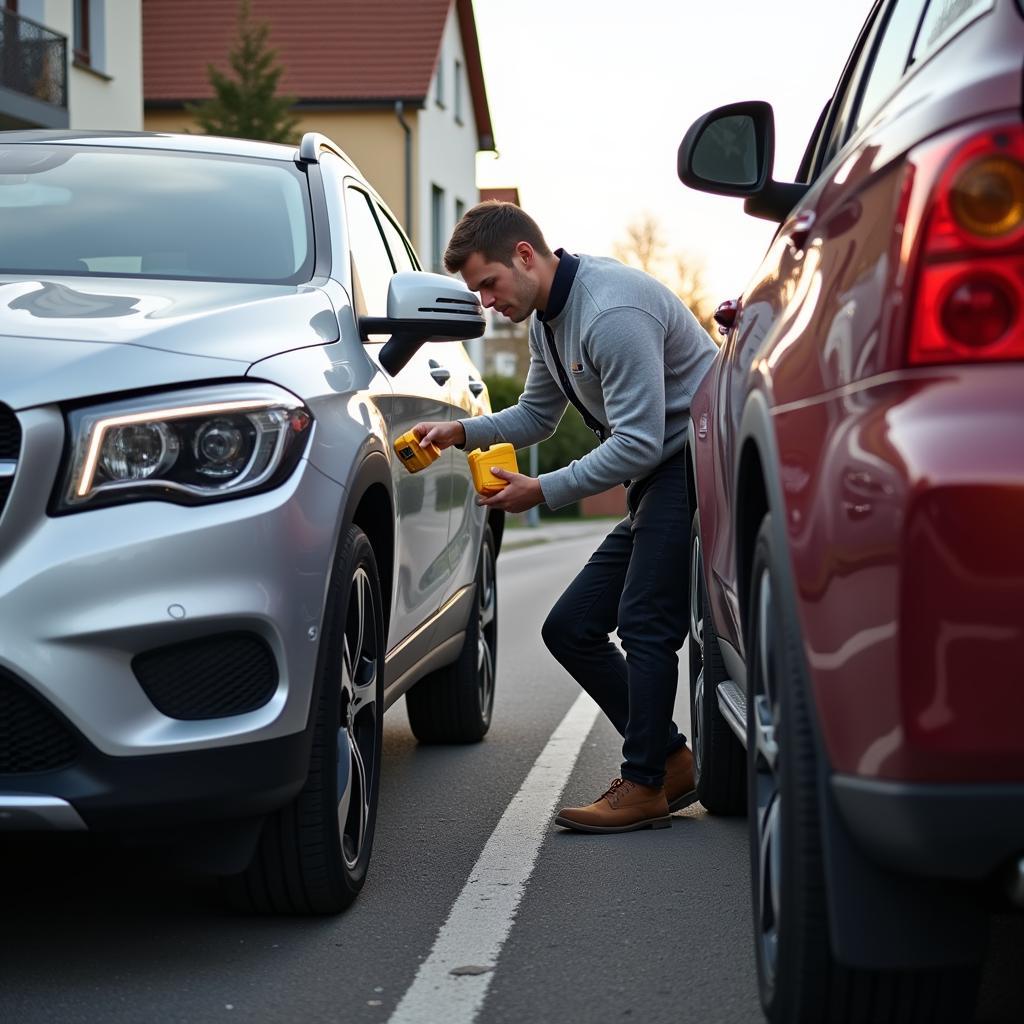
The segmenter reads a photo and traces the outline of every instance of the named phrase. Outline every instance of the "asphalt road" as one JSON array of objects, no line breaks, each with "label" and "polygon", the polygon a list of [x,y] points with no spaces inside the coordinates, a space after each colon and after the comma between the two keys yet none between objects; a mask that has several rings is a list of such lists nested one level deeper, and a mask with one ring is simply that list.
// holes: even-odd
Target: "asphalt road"
[{"label": "asphalt road", "polygon": [[[500,624],[498,691],[493,728],[484,743],[462,748],[421,748],[412,738],[401,701],[385,718],[383,786],[371,873],[357,904],[338,919],[240,917],[223,907],[215,884],[161,867],[141,855],[68,839],[5,846],[0,877],[0,1020],[3,1024],[159,1022],[437,1022],[686,1022],[690,1024],[758,1024],[751,940],[745,822],[712,818],[697,806],[674,816],[672,829],[606,837],[574,835],[553,828],[543,794],[560,805],[592,800],[618,771],[620,742],[600,716],[591,727],[577,688],[539,644],[539,627],[550,603],[597,543],[593,536],[506,552],[499,561]],[[980,1022],[1024,1020],[1021,918],[1003,919]],[[520,889],[486,888],[488,872],[505,855],[525,882]],[[583,742],[578,753],[558,727],[571,719]],[[678,699],[680,728],[688,728],[684,693]],[[432,998],[453,1009],[426,1012]],[[559,764],[568,776],[559,799]]]}]

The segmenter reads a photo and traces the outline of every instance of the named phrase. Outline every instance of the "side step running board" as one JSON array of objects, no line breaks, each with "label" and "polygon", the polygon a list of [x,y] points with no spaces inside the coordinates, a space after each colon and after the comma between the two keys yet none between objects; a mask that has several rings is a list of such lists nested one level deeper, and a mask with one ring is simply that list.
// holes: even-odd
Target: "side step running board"
[{"label": "side step running board", "polygon": [[746,723],[746,697],[740,686],[730,680],[726,680],[717,686],[717,696],[719,709],[726,722],[745,748],[747,744]]}]

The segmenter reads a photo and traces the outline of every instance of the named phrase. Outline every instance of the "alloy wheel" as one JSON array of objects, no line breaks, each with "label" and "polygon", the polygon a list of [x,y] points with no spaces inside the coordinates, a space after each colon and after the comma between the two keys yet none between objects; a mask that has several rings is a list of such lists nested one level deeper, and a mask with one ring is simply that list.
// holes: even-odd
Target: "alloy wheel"
[{"label": "alloy wheel", "polygon": [[337,749],[338,824],[344,861],[351,871],[357,867],[364,845],[372,809],[373,766],[376,762],[378,735],[377,718],[381,711],[377,701],[379,650],[380,638],[377,634],[377,612],[374,593],[367,572],[361,567],[355,571],[350,585],[342,650],[340,714]]},{"label": "alloy wheel", "polygon": [[479,618],[477,666],[481,717],[485,725],[489,725],[493,708],[495,676],[495,655],[497,622],[496,613],[497,595],[494,559],[492,547],[485,541],[481,553],[481,567],[478,591],[478,614]]},{"label": "alloy wheel", "polygon": [[757,872],[755,893],[757,933],[766,981],[773,983],[777,968],[781,901],[782,831],[783,810],[780,787],[778,748],[779,711],[776,648],[776,626],[770,572],[765,566],[757,583],[754,626],[750,666],[753,725],[753,756],[755,760],[757,805],[755,811]]}]

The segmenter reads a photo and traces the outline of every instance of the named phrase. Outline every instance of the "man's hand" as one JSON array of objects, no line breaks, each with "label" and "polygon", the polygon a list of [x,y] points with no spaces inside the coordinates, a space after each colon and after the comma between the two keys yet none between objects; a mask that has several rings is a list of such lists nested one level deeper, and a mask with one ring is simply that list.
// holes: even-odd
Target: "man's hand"
[{"label": "man's hand", "polygon": [[417,423],[412,429],[420,444],[423,445],[432,443],[442,450],[455,445],[465,445],[466,441],[465,431],[461,423],[454,421]]},{"label": "man's hand", "polygon": [[478,505],[514,513],[523,512],[543,502],[544,496],[538,479],[498,468],[492,468],[491,473],[509,482],[502,490],[491,496],[479,496],[477,500]]}]

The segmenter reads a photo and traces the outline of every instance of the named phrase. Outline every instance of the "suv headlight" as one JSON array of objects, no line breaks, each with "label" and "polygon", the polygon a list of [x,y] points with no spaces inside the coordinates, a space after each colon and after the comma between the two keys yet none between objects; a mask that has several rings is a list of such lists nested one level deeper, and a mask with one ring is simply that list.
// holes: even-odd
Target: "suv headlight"
[{"label": "suv headlight", "polygon": [[291,473],[303,452],[313,416],[294,395],[269,384],[225,385],[149,395],[68,411],[67,416],[71,443],[67,467],[57,493],[56,513],[145,499],[197,504],[251,494],[277,485]]}]

